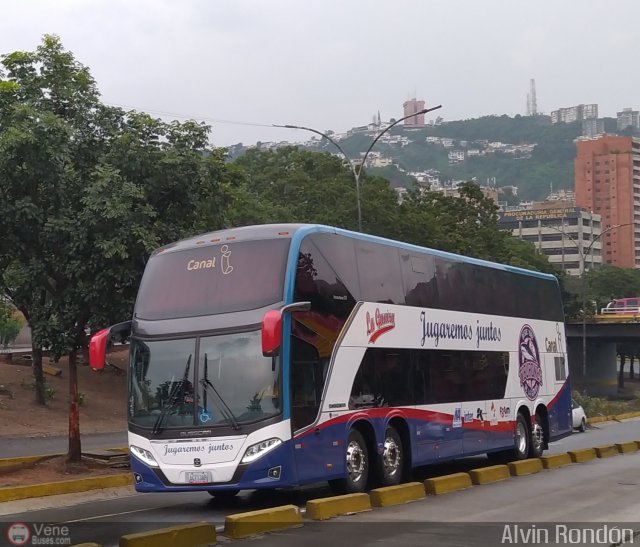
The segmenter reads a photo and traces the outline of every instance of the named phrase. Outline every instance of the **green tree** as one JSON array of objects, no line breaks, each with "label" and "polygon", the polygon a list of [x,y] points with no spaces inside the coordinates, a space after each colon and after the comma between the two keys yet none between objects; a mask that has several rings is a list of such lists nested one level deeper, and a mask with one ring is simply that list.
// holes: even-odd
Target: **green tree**
[{"label": "green tree", "polygon": [[76,361],[78,348],[86,347],[86,329],[117,322],[130,315],[138,283],[147,258],[152,249],[194,233],[224,226],[226,209],[239,184],[225,164],[224,150],[210,150],[207,126],[193,122],[166,123],[143,114],[106,106],[100,102],[97,87],[87,68],[78,63],[55,36],[46,36],[35,52],[17,52],[2,56],[0,79],[0,232],[0,290],[8,295],[29,321],[32,331],[37,402],[45,404],[42,373],[42,348],[50,348],[53,357],[69,354],[69,460],[78,460],[81,454]]},{"label": "green tree", "polygon": [[[257,222],[311,222],[331,225],[354,230],[358,229],[355,179],[350,167],[346,166],[342,158],[326,153],[316,153],[290,146],[271,151],[251,150],[233,163],[246,174],[246,191],[241,199],[237,200],[229,213],[232,224],[251,224]],[[364,170],[360,178],[363,231],[379,235],[387,235],[396,219],[398,210],[397,197],[387,180],[380,177],[368,176]]]}]

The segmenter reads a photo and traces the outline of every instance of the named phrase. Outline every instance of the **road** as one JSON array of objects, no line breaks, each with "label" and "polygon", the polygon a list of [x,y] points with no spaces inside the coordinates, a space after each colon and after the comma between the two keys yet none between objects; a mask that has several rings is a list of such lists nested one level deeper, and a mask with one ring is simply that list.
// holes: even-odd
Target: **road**
[{"label": "road", "polygon": [[[261,492],[244,492],[231,501],[217,501],[205,493],[137,494],[130,489],[119,489],[108,491],[3,503],[0,507],[1,520],[5,522],[27,521],[32,522],[67,522],[74,527],[74,542],[97,541],[105,545],[116,544],[114,539],[123,534],[166,526],[171,523],[205,520],[221,526],[226,515],[261,508],[287,504],[304,505],[306,500],[329,495],[329,490],[324,484],[292,491]],[[550,453],[631,440],[640,439],[640,418],[617,423],[596,424],[585,433],[578,433],[555,443],[550,448]],[[564,480],[566,470],[571,468],[570,477],[579,482],[590,483],[593,479],[590,473],[605,473],[611,466],[610,461],[626,473],[631,463],[636,482],[640,469],[640,455],[617,456],[610,460],[566,468],[562,473],[555,471],[536,475],[533,482],[545,484],[547,491],[553,493],[560,483],[548,482],[550,476]],[[483,523],[494,507],[503,507],[503,496],[476,501],[477,505],[465,505],[467,499],[453,493],[451,497],[463,504],[457,508],[432,513],[448,496],[428,499],[429,517],[445,521],[458,520],[475,515]],[[423,480],[429,477],[476,468],[487,464],[486,456],[463,459],[452,464],[433,466],[416,470],[415,480]],[[494,486],[478,488],[480,494],[473,494],[474,489],[461,495],[485,496]],[[516,505],[528,517],[535,519],[528,502],[524,511],[521,499]],[[524,477],[507,483],[524,487],[533,477]],[[568,509],[577,503],[581,506],[589,499],[579,496],[572,502],[567,501]],[[549,504],[552,517],[562,519],[557,507]],[[520,492],[528,501],[530,492],[526,489]],[[614,483],[623,483],[626,479],[621,474]],[[640,501],[636,486],[634,492],[636,504]],[[636,520],[640,520],[640,506],[635,514]],[[606,487],[604,492],[595,492],[600,496],[607,496]]]}]

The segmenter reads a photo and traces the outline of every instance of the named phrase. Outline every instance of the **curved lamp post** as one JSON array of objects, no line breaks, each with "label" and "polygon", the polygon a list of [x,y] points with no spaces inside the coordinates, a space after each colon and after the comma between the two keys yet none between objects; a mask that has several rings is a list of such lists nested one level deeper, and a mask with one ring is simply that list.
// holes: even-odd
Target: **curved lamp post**
[{"label": "curved lamp post", "polygon": [[594,243],[598,241],[603,235],[615,229],[631,225],[633,223],[628,223],[611,226],[603,231],[590,241],[589,245],[585,248],[570,234],[564,231],[565,224],[562,224],[563,229],[557,228],[548,224],[546,227],[557,231],[568,237],[571,242],[575,245],[580,257],[581,275],[581,289],[582,311],[582,375],[583,381],[586,377],[586,278],[585,274],[586,270],[586,258],[590,253]]},{"label": "curved lamp post", "polygon": [[273,124],[273,127],[292,129],[298,129],[312,132],[325,138],[335,146],[342,154],[351,168],[356,184],[356,192],[358,219],[358,230],[362,233],[362,219],[360,195],[360,176],[368,155],[380,137],[396,125],[401,122],[409,118],[436,110],[442,107],[442,104],[428,109],[424,109],[401,118],[392,123],[377,135],[367,150],[360,164],[356,167],[342,148],[336,141],[326,134],[318,130],[307,127],[288,124],[282,125]]}]

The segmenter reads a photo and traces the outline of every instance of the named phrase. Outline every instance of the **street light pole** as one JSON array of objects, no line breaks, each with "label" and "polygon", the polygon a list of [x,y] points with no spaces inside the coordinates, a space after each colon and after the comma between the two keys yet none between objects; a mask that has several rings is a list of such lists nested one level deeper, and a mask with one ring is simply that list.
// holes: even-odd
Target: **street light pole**
[{"label": "street light pole", "polygon": [[620,224],[611,226],[603,231],[591,240],[586,250],[579,243],[571,234],[564,232],[564,222],[561,229],[548,225],[547,227],[557,231],[563,234],[563,243],[565,234],[571,240],[576,247],[580,257],[581,281],[582,320],[582,375],[583,381],[586,377],[586,289],[586,258],[590,253],[593,246],[603,235],[615,229],[626,226],[632,225],[632,223]]},{"label": "street light pole", "polygon": [[439,109],[443,105],[439,105],[434,107],[422,110],[403,117],[395,121],[378,134],[369,147],[357,168],[352,162],[340,145],[328,135],[318,130],[303,126],[299,126],[290,124],[282,125],[273,124],[273,127],[304,130],[312,132],[325,138],[335,146],[342,154],[350,167],[356,183],[356,193],[358,220],[358,231],[362,232],[362,219],[360,193],[360,176],[364,165],[369,154],[373,147],[380,138],[383,135],[396,125],[401,122],[409,118],[427,113]]}]

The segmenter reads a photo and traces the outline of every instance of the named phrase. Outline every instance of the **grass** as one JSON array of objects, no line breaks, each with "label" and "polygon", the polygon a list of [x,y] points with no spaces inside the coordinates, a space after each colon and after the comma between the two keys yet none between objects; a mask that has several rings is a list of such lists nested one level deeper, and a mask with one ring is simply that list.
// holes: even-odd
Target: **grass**
[{"label": "grass", "polygon": [[596,397],[585,395],[574,390],[573,397],[576,402],[582,406],[587,416],[587,417],[608,416],[621,414],[629,412],[640,411],[640,391],[635,392],[634,397],[626,400],[611,400],[606,398]]}]

